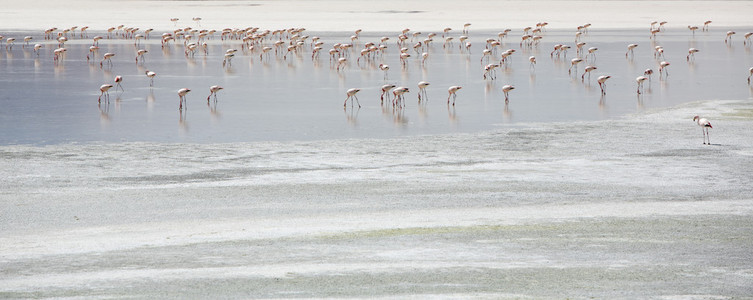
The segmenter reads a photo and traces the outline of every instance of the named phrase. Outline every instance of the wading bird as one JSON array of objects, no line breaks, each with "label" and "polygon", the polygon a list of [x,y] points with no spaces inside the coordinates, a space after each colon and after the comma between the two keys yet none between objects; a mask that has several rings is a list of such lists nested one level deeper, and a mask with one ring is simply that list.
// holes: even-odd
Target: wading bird
[{"label": "wading bird", "polygon": [[207,102],[209,103],[211,97],[214,95],[214,101],[217,102],[217,92],[223,89],[223,87],[216,85],[214,85],[209,88],[210,92],[209,96],[207,98]]},{"label": "wading bird", "polygon": [[515,89],[515,87],[511,85],[506,85],[502,87],[502,90],[505,96],[505,103],[507,104],[509,101],[509,95],[508,95],[511,90]]},{"label": "wading bird", "polygon": [[689,61],[692,57],[694,61],[695,59],[695,58],[694,54],[698,52],[699,52],[699,50],[695,48],[690,48],[688,51],[688,55],[686,56],[686,60]]},{"label": "wading bird", "polygon": [[449,106],[450,100],[451,96],[452,98],[452,103],[453,107],[455,105],[456,93],[459,90],[463,88],[460,86],[452,86],[448,88],[448,98],[447,102]]},{"label": "wading bird", "polygon": [[100,86],[100,89],[101,93],[99,98],[98,99],[98,103],[101,103],[101,99],[104,94],[105,97],[107,102],[109,102],[109,89],[113,87],[113,85],[111,84],[104,84]]},{"label": "wading bird", "polygon": [[713,128],[709,121],[705,118],[701,118],[698,116],[694,116],[693,121],[695,121],[702,129],[703,135],[704,141],[703,139],[703,144],[706,144],[711,145],[708,133],[708,128]]},{"label": "wading bird", "polygon": [[124,90],[121,84],[122,81],[123,83],[123,77],[119,75],[114,78],[114,82],[116,83],[116,92],[120,87],[120,90],[124,92]]},{"label": "wading bird", "polygon": [[625,55],[627,59],[628,55],[629,54],[630,54],[634,56],[634,52],[633,49],[639,46],[637,45],[639,44],[629,44],[627,47],[627,51]]},{"label": "wading bird", "polygon": [[389,100],[389,91],[396,87],[396,85],[392,84],[386,84],[381,87],[381,89],[382,93],[380,97],[381,104],[385,103],[384,102],[384,96],[387,95],[387,100]]},{"label": "wading bird", "polygon": [[115,56],[115,54],[113,53],[108,53],[110,52],[103,54],[103,58],[101,62],[100,63],[100,67],[102,68],[105,61],[109,62],[108,63],[108,66],[112,67],[112,63],[111,58]]},{"label": "wading bird", "polygon": [[145,74],[150,80],[150,87],[154,86],[153,85],[153,80],[157,73],[147,70],[146,69]]},{"label": "wading bird", "polygon": [[606,90],[606,86],[605,82],[612,77],[608,75],[602,75],[604,76],[599,76],[597,79],[597,81],[601,89],[602,96],[606,94],[605,88]]},{"label": "wading bird", "polygon": [[353,100],[351,99],[355,99],[356,103],[358,103],[358,107],[360,108],[361,106],[356,95],[360,90],[361,89],[356,88],[352,88],[346,91],[346,93],[347,97],[344,103],[344,109],[345,107],[346,109],[348,100],[351,100],[351,106],[353,106]]},{"label": "wading bird", "polygon": [[636,78],[637,88],[637,94],[642,94],[643,86],[643,82],[649,78],[642,76],[640,76]]},{"label": "wading bird", "polygon": [[186,96],[191,90],[187,88],[180,88],[182,89],[178,90],[179,100],[179,110],[182,110],[185,102],[187,104],[186,100]]},{"label": "wading bird", "polygon": [[425,88],[431,84],[425,81],[420,81],[418,84],[419,91],[418,95],[418,99],[420,103],[422,100],[422,95],[424,96],[423,99],[428,100],[428,98]]}]

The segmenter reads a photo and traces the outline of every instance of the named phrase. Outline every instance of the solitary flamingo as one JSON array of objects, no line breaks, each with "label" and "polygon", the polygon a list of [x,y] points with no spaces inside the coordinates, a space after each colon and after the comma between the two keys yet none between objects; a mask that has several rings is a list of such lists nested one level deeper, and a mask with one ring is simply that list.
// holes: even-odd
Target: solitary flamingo
[{"label": "solitary flamingo", "polygon": [[627,51],[625,55],[627,59],[628,55],[629,54],[634,55],[634,53],[633,49],[639,46],[637,45],[639,44],[629,44],[627,48]]},{"label": "solitary flamingo", "polygon": [[698,52],[699,52],[699,50],[695,48],[691,48],[688,50],[688,54],[686,58],[687,61],[690,61],[691,57],[695,60],[695,58],[694,54]]},{"label": "solitary flamingo", "polygon": [[214,85],[210,87],[210,93],[207,99],[208,104],[213,94],[214,96],[214,101],[217,102],[217,92],[223,89],[223,87],[216,85]]},{"label": "solitary flamingo", "polygon": [[643,86],[643,82],[649,78],[642,76],[640,76],[636,78],[637,88],[637,94],[642,94]]},{"label": "solitary flamingo", "polygon": [[119,87],[122,91],[124,91],[123,86],[122,88],[121,82],[123,81],[123,77],[118,75],[118,76],[115,77],[114,81],[116,84],[116,92]]},{"label": "solitary flamingo", "polygon": [[344,103],[344,109],[345,107],[346,109],[348,100],[351,100],[351,106],[353,106],[353,100],[350,99],[355,99],[355,100],[358,104],[359,109],[361,106],[356,95],[360,90],[361,89],[356,88],[352,88],[348,90],[347,89],[346,95],[347,93],[347,97]]},{"label": "solitary flamingo", "polygon": [[605,90],[606,88],[605,82],[612,77],[608,75],[602,75],[604,76],[599,76],[597,79],[597,81],[601,89],[602,96],[603,95],[607,94]]},{"label": "solitary flamingo", "polygon": [[448,88],[448,94],[449,94],[447,102],[449,105],[450,101],[451,96],[453,100],[452,103],[453,107],[455,105],[456,93],[459,90],[463,88],[460,86],[452,86]]},{"label": "solitary flamingo", "polygon": [[420,81],[418,84],[419,91],[418,95],[418,99],[420,103],[422,99],[422,95],[424,95],[424,99],[428,100],[428,96],[427,96],[425,88],[431,84],[425,81]]},{"label": "solitary flamingo", "polygon": [[104,84],[100,86],[101,95],[100,96],[98,99],[98,103],[101,103],[101,99],[104,94],[105,96],[107,101],[109,102],[109,94],[108,90],[114,86],[111,84]]},{"label": "solitary flamingo", "polygon": [[[711,145],[708,133],[708,128],[713,128],[709,121],[705,118],[701,118],[698,116],[694,116],[693,121],[695,121],[702,129],[704,139],[703,142],[705,144]],[[708,139],[708,144],[707,142]]]},{"label": "solitary flamingo", "polygon": [[509,102],[509,98],[508,94],[511,90],[515,89],[515,87],[511,85],[506,85],[502,87],[502,90],[505,96],[505,102],[506,104]]},{"label": "solitary flamingo", "polygon": [[150,80],[150,87],[154,86],[153,85],[153,80],[157,73],[147,70],[146,69],[145,74]]},{"label": "solitary flamingo", "polygon": [[182,89],[178,90],[179,100],[179,110],[182,110],[184,102],[185,103],[187,104],[186,99],[186,94],[190,92],[191,90],[187,88],[180,88]]}]

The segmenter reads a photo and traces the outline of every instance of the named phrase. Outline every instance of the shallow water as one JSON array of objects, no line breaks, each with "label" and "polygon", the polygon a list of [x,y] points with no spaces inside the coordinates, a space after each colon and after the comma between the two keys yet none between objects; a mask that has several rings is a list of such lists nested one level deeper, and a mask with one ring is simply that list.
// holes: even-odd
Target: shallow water
[{"label": "shallow water", "polygon": [[[480,53],[487,37],[496,37],[496,32],[474,33],[470,39],[474,45],[470,54],[461,52],[457,42],[445,48],[439,36],[430,50],[429,60],[423,64],[415,51],[406,67],[401,67],[396,44],[390,41],[386,56],[367,63],[358,61],[358,49],[351,51],[349,65],[339,72],[326,53],[333,43],[350,41],[348,33],[305,33],[322,37],[326,47],[318,60],[312,60],[310,41],[300,53],[284,59],[281,53],[261,62],[259,50],[238,52],[230,67],[222,68],[225,49],[242,49],[239,41],[209,40],[209,54],[198,53],[192,58],[186,58],[181,42],[161,50],[159,39],[153,38],[137,48],[131,40],[102,40],[97,58],[86,61],[90,39],[74,39],[66,44],[68,52],[62,62],[54,63],[51,52],[57,45],[48,41],[39,56],[18,44],[0,59],[3,110],[0,114],[0,144],[50,144],[93,141],[220,142],[311,140],[338,138],[375,138],[456,132],[474,132],[505,126],[516,126],[530,122],[601,120],[654,107],[666,107],[686,102],[708,99],[746,99],[752,97],[753,89],[745,83],[746,66],[751,64],[751,46],[736,41],[730,45],[719,40],[724,33],[718,30],[691,35],[687,29],[667,31],[654,40],[640,30],[593,30],[583,39],[589,47],[599,47],[596,55],[577,66],[577,74],[568,74],[570,59],[576,56],[575,48],[560,57],[549,57],[554,44],[563,43],[573,46],[571,31],[548,30],[540,46],[532,48],[519,47],[519,34],[512,33],[498,52],[508,48],[517,49],[508,66],[499,69],[495,80],[484,80]],[[380,88],[385,82],[410,87],[404,110],[395,110],[389,105],[380,105]],[[110,90],[110,103],[97,104],[100,84],[111,83],[116,75],[124,76],[123,91]],[[652,55],[656,45],[666,48],[664,60],[671,62],[667,79],[658,79],[658,61]],[[354,87],[363,89],[357,96],[363,107],[342,109],[346,89]],[[643,95],[637,96],[635,78],[648,68],[657,72],[647,84]],[[395,38],[396,32],[363,33],[358,43],[377,42],[384,36]],[[192,89],[188,96],[187,110],[179,113],[177,90],[184,87]],[[419,104],[417,83],[423,80],[432,83],[427,89],[428,101]],[[447,87],[461,84],[455,107],[447,104]],[[223,86],[216,104],[207,102],[208,87],[215,84]],[[595,78],[601,75],[613,76],[606,84],[607,95],[603,97]],[[112,67],[99,67],[104,52],[116,53]],[[505,107],[502,87],[505,83],[514,85],[509,105]],[[136,48],[148,49],[145,63],[135,63]],[[625,59],[627,43],[638,43],[634,58]],[[685,62],[689,46],[701,49],[694,61]],[[580,78],[586,65],[598,66],[590,78]],[[145,70],[157,72],[154,87],[150,87]],[[391,65],[387,77],[376,67],[380,63]],[[527,60],[531,54],[538,58],[534,69]],[[500,60],[499,52],[491,62]]]}]

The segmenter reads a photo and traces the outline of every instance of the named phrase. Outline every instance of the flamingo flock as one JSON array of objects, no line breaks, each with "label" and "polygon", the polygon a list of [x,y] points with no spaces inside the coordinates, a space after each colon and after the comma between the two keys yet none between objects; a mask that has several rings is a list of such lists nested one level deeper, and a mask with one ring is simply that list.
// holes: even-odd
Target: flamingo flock
[{"label": "flamingo flock", "polygon": [[[380,105],[391,104],[394,110],[406,108],[405,94],[410,93],[410,88],[389,81],[391,68],[386,62],[388,56],[400,59],[398,69],[403,72],[409,71],[413,60],[425,71],[438,54],[434,47],[434,39],[442,38],[442,50],[446,52],[456,48],[467,57],[474,55],[469,37],[471,23],[465,23],[459,36],[453,36],[453,29],[448,27],[441,30],[441,37],[436,33],[424,33],[406,28],[391,36],[386,36],[370,41],[365,41],[360,28],[346,39],[333,45],[328,51],[331,70],[342,76],[354,65],[367,72],[372,66],[382,73],[383,82],[382,86],[349,88],[345,92],[344,108],[362,107],[357,93],[373,89],[380,91]],[[305,28],[266,30],[253,27],[238,29],[227,28],[220,31],[185,27],[161,34],[161,47],[165,53],[170,53],[172,49],[181,47],[187,60],[191,60],[198,55],[209,56],[209,42],[218,35],[223,45],[234,43],[241,49],[228,48],[222,56],[221,67],[231,71],[235,57],[247,57],[253,61],[258,53],[258,61],[269,62],[273,54],[279,61],[287,62],[290,57],[301,57],[303,53],[310,52],[310,59],[315,65],[320,62],[319,54],[327,48],[319,37],[306,35]],[[546,21],[522,29],[518,49],[506,48],[506,39],[516,32],[506,28],[493,37],[486,38],[482,49],[475,51],[475,55],[480,55],[479,77],[490,82],[497,80],[496,70],[503,69],[509,72],[518,50],[533,54],[532,49],[537,49],[546,38]],[[591,25],[587,23],[577,27],[572,42],[556,44],[550,54],[551,60],[569,62],[568,75],[576,77],[582,67],[581,82],[591,84],[591,74],[603,71],[596,65],[599,45],[589,45],[587,39]],[[99,65],[101,69],[113,70],[113,58],[129,54],[109,52],[99,54],[100,44],[113,39],[129,39],[133,41],[136,65],[146,66],[146,55],[152,55],[143,45],[153,30],[120,25],[108,28],[92,38],[87,60],[100,56]],[[55,64],[62,63],[66,55],[66,44],[71,39],[88,39],[88,26],[81,27],[78,36],[74,33],[79,27],[65,29],[51,28],[44,31],[44,40],[54,41],[57,47],[51,50]],[[668,80],[671,63],[665,57],[665,47],[655,44],[665,30],[666,21],[655,21],[650,24],[649,32],[660,80]],[[109,101],[109,90],[115,86],[115,91],[125,92],[122,84],[125,78],[119,74],[112,83],[101,84],[98,102]],[[436,86],[425,80],[416,82],[418,103],[428,102],[428,91]],[[635,77],[636,92],[639,96],[645,94],[644,83],[651,83],[652,68],[647,68],[641,76]],[[447,107],[454,107],[459,92],[464,86],[448,83]],[[600,88],[602,97],[607,94],[608,80],[614,77],[609,74],[598,74],[596,81]],[[186,108],[190,88],[179,88],[177,92],[179,100],[178,110]],[[636,56],[635,50],[641,47],[639,43],[626,44],[625,60],[633,61]],[[705,54],[696,48],[688,48],[686,59],[689,65],[695,63],[695,56]],[[510,101],[509,93],[516,88],[513,84],[504,84],[500,90],[504,95],[505,108]],[[208,104],[213,98],[216,104],[218,92],[225,89],[218,85],[209,86]],[[694,39],[697,29],[707,32],[711,21],[705,21],[702,26],[687,25]],[[526,58],[531,75],[536,74],[537,56],[531,55]],[[12,51],[17,38],[0,36],[0,41],[5,40],[6,51]],[[142,70],[151,87],[155,86],[156,71]],[[705,145],[710,124],[705,118],[695,119],[705,129],[704,138]],[[735,31],[727,31],[724,40],[725,44],[731,45]],[[33,51],[38,56],[46,48],[44,44],[34,44]],[[24,36],[23,48],[30,47],[35,36]],[[747,32],[742,43],[747,46],[753,33]],[[568,49],[576,48],[575,57],[568,59]],[[193,21],[200,27],[201,18],[194,17]],[[750,85],[753,68],[749,68],[748,81]],[[171,18],[176,28],[180,18]],[[616,77],[609,82],[625,79]]]}]

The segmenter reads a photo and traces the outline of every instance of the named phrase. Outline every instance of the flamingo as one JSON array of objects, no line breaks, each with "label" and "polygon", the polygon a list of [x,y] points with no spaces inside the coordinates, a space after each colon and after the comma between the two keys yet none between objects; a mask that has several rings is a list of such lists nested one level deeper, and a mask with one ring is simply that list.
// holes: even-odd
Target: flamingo
[{"label": "flamingo", "polygon": [[347,63],[347,58],[343,57],[342,57],[338,59],[337,69],[338,73],[342,67],[343,68],[343,70]]},{"label": "flamingo", "polygon": [[489,56],[490,58],[492,54],[492,51],[488,49],[484,49],[482,54],[481,63],[483,63],[485,58],[488,60]]},{"label": "flamingo", "polygon": [[422,65],[426,63],[425,62],[429,56],[429,53],[428,52],[424,52],[420,55],[422,55],[422,62],[421,60]]},{"label": "flamingo", "polygon": [[200,22],[203,19],[200,17],[195,17],[191,19],[196,22],[198,27],[201,27]]},{"label": "flamingo", "polygon": [[749,43],[752,35],[753,37],[753,32],[746,32],[744,35],[744,45],[747,45],[748,41]]},{"label": "flamingo", "polygon": [[411,55],[407,53],[404,52],[400,54],[400,58],[401,64],[404,68],[405,67],[407,66],[407,60]]},{"label": "flamingo", "polygon": [[648,76],[649,83],[651,80],[651,75],[653,74],[653,70],[649,68],[644,71],[644,75]]},{"label": "flamingo", "polygon": [[483,78],[485,79],[489,78],[489,79],[493,80],[496,78],[496,74],[495,70],[498,66],[499,68],[499,64],[488,64],[484,67],[484,71]]},{"label": "flamingo", "polygon": [[535,69],[536,61],[536,57],[534,56],[529,56],[528,61],[529,59],[529,64],[530,68]]},{"label": "flamingo", "polygon": [[418,84],[419,91],[418,98],[418,99],[420,103],[422,99],[422,95],[424,95],[424,100],[425,98],[428,102],[428,98],[425,88],[431,84],[425,81],[420,81]]},{"label": "flamingo", "polygon": [[224,57],[222,64],[223,68],[224,67],[227,65],[228,68],[232,67],[231,66],[231,61],[235,54],[231,53],[226,53],[225,52]]},{"label": "flamingo", "polygon": [[695,31],[699,29],[698,26],[690,26],[689,24],[688,29],[692,31],[694,37],[695,34]]},{"label": "flamingo", "polygon": [[663,61],[661,62],[660,63],[659,71],[660,75],[660,80],[661,78],[662,73],[664,73],[664,77],[667,77],[668,75],[668,71],[666,71],[666,67],[667,67],[671,64],[665,61]]},{"label": "flamingo", "polygon": [[511,90],[515,89],[515,87],[511,85],[506,85],[502,87],[502,90],[505,96],[505,102],[506,104],[509,102],[509,98],[508,94]]},{"label": "flamingo", "polygon": [[593,59],[594,62],[595,60],[595,52],[599,49],[596,47],[590,47],[588,50],[588,56],[592,57]]},{"label": "flamingo", "polygon": [[708,31],[708,27],[711,22],[712,24],[712,21],[711,20],[707,20],[706,22],[705,20],[703,27],[702,26],[702,31]]},{"label": "flamingo", "polygon": [[146,69],[145,74],[150,80],[150,87],[154,86],[153,85],[153,80],[157,73],[147,70]]},{"label": "flamingo", "polygon": [[408,92],[410,93],[409,88],[400,86],[402,87],[398,87],[393,90],[393,107],[403,108],[402,107],[402,103],[404,99],[404,94]]},{"label": "flamingo", "polygon": [[389,91],[396,87],[396,85],[392,84],[386,84],[381,87],[381,89],[382,93],[380,97],[381,104],[385,103],[384,102],[384,96],[387,95],[387,100],[389,100]]},{"label": "flamingo", "polygon": [[112,65],[111,58],[116,55],[113,53],[108,52],[103,55],[103,58],[101,62],[100,61],[100,66],[102,69],[104,61],[107,61],[109,66],[112,67]]},{"label": "flamingo", "polygon": [[360,90],[361,89],[356,88],[352,88],[346,91],[346,93],[347,97],[344,103],[344,109],[345,107],[346,109],[348,100],[351,100],[351,104],[353,107],[353,101],[350,99],[355,99],[355,100],[358,104],[359,109],[361,106],[356,95]]},{"label": "flamingo", "polygon": [[182,110],[184,102],[185,103],[187,104],[186,100],[186,96],[191,90],[187,88],[180,88],[182,89],[178,90],[179,100],[179,110]]},{"label": "flamingo", "polygon": [[627,51],[625,55],[627,59],[628,55],[628,54],[632,54],[634,57],[634,53],[633,49],[639,46],[637,45],[639,44],[629,44],[627,48]]},{"label": "flamingo", "polygon": [[731,43],[732,36],[737,33],[734,31],[729,31],[726,33],[725,42],[726,43]]},{"label": "flamingo", "polygon": [[98,103],[101,103],[101,99],[104,94],[105,96],[107,101],[109,102],[109,94],[108,90],[114,86],[111,84],[104,84],[100,86],[100,89],[101,93],[99,98],[98,99]]},{"label": "flamingo", "polygon": [[216,85],[214,85],[209,88],[210,92],[209,97],[208,95],[207,100],[208,104],[213,94],[214,96],[214,101],[217,102],[217,94],[220,90],[224,89],[223,87]]},{"label": "flamingo", "polygon": [[463,34],[468,34],[469,30],[469,28],[471,25],[471,23],[465,23],[463,26]]},{"label": "flamingo", "polygon": [[636,78],[637,88],[637,94],[641,94],[642,92],[643,86],[643,82],[649,78],[642,76],[640,76]]},{"label": "flamingo", "polygon": [[67,50],[66,48],[58,48],[53,51],[54,59],[55,63],[65,57],[64,56],[64,55]]},{"label": "flamingo", "polygon": [[179,18],[171,18],[170,21],[172,21],[174,24],[174,26],[177,26],[177,22],[179,21]]},{"label": "flamingo", "polygon": [[[708,133],[708,128],[713,128],[709,121],[705,118],[700,118],[700,117],[696,115],[693,119],[702,129],[703,134],[704,138],[703,143],[705,146],[706,144],[711,145]],[[708,144],[707,142],[708,139]]]},{"label": "flamingo", "polygon": [[589,77],[589,82],[590,80],[590,72],[597,69],[597,67],[595,66],[590,65],[585,67],[584,72],[582,75],[582,81],[584,81],[584,78],[587,73]]},{"label": "flamingo", "polygon": [[[582,59],[578,58],[574,58],[572,59],[571,60],[571,66],[568,71],[569,74],[571,74],[571,70],[578,64],[583,61]],[[577,67],[576,69],[576,77],[577,75]]]},{"label": "flamingo", "polygon": [[694,54],[698,52],[699,52],[699,50],[695,48],[689,48],[687,57],[686,58],[687,61],[690,61],[691,56],[692,57],[694,61],[695,57]]},{"label": "flamingo", "polygon": [[23,46],[24,49],[25,47],[30,45],[30,43],[29,42],[34,38],[31,36],[25,36],[24,38],[24,42],[25,42]]},{"label": "flamingo", "polygon": [[378,68],[384,72],[384,80],[387,80],[388,76],[389,65],[385,64],[381,64],[377,67],[380,67]]},{"label": "flamingo", "polygon": [[35,44],[33,49],[34,53],[36,53],[38,57],[39,55],[39,50],[43,48],[43,45],[41,44]]},{"label": "flamingo", "polygon": [[139,62],[139,58],[141,58],[141,59],[142,64],[145,60],[144,56],[147,52],[148,54],[148,50],[143,49],[139,49],[137,52],[136,61],[137,64]]},{"label": "flamingo", "polygon": [[6,41],[6,50],[12,50],[12,48],[16,39],[14,38],[7,38]]},{"label": "flamingo", "polygon": [[455,105],[456,93],[458,90],[462,89],[462,86],[452,86],[448,88],[448,94],[449,94],[447,102],[449,106],[450,100],[451,96],[452,98],[452,103],[453,107]]},{"label": "flamingo", "polygon": [[604,76],[599,76],[597,79],[597,81],[601,89],[602,96],[606,94],[605,89],[606,87],[605,82],[612,77],[608,75],[602,75]]},{"label": "flamingo", "polygon": [[116,84],[116,92],[119,87],[122,90],[120,91],[124,91],[123,86],[122,88],[121,82],[123,81],[123,77],[119,75],[115,77],[114,81]]}]

